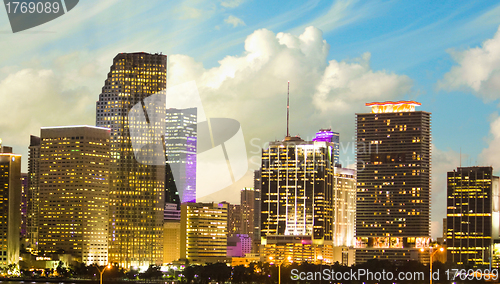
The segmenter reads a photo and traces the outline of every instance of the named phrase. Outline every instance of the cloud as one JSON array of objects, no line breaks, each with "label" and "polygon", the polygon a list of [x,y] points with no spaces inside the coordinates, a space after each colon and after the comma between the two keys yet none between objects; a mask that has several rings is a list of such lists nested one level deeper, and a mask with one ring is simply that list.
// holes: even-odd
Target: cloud
[{"label": "cloud", "polygon": [[80,125],[84,124],[95,125],[95,103],[105,78],[105,74],[109,71],[110,57],[106,58],[106,67],[100,62],[101,58],[95,56],[91,57],[85,50],[70,53],[57,57],[50,57],[51,67],[39,67],[46,64],[35,60],[25,63],[33,68],[22,68],[18,66],[4,67],[0,69],[0,98],[2,102],[0,106],[0,135],[5,145],[13,146],[15,152],[23,155],[23,171],[26,170],[29,135],[40,135],[40,127],[71,125]]},{"label": "cloud", "polygon": [[246,25],[243,20],[234,16],[230,15],[229,17],[224,20],[225,23],[233,25],[233,27],[241,26],[245,26]]},{"label": "cloud", "polygon": [[237,7],[243,3],[245,1],[243,0],[224,0],[226,1],[221,1],[221,6],[228,8],[233,8]]},{"label": "cloud", "polygon": [[[226,117],[236,119],[241,123],[247,146],[250,169],[244,179],[248,184],[252,184],[252,170],[259,168],[261,149],[270,141],[283,139],[286,132],[285,126],[287,84],[290,80],[290,131],[292,135],[299,135],[306,140],[311,140],[315,132],[321,128],[330,127],[341,133],[341,140],[351,142],[352,149],[354,130],[354,112],[366,111],[365,102],[375,100],[389,100],[401,98],[410,91],[413,82],[406,76],[383,71],[372,70],[369,65],[370,57],[368,53],[353,61],[327,61],[330,45],[324,40],[322,32],[314,27],[308,27],[298,36],[288,33],[274,33],[266,29],[256,30],[246,38],[243,53],[237,56],[227,56],[221,60],[217,66],[208,69],[191,57],[177,54],[169,56],[168,77],[168,85],[172,86],[194,80],[198,88],[207,117]],[[234,188],[223,190],[211,196],[212,200],[217,200],[216,196],[231,201],[230,196],[234,195],[236,201],[239,190]]]},{"label": "cloud", "polygon": [[339,62],[334,60],[330,61],[319,84],[316,89],[313,99],[314,105],[323,112],[336,111],[345,111],[351,109],[352,103],[361,101],[386,100],[398,97],[409,92],[412,86],[412,81],[408,76],[402,75],[390,74],[384,71],[372,71],[369,65],[370,53],[365,53],[362,57],[355,60],[351,64],[345,61]]},{"label": "cloud", "polygon": [[458,65],[452,67],[450,71],[444,75],[443,79],[438,82],[438,88],[450,91],[455,90],[464,89],[472,92],[476,95],[488,101],[495,100],[500,98],[500,92],[497,91],[500,89],[500,27],[493,38],[484,41],[480,47],[470,48],[466,50],[462,51],[449,50],[449,53]]},{"label": "cloud", "polygon": [[498,117],[492,121],[490,125],[490,136],[488,140],[489,144],[487,148],[483,149],[483,150],[479,155],[479,159],[482,165],[489,166],[493,166],[493,169],[500,169],[500,147],[497,146],[500,145],[500,117]]},{"label": "cloud", "polygon": [[[0,122],[0,137],[4,137],[3,141],[6,145],[27,146],[30,134],[40,135],[40,127],[79,124],[94,124],[94,115],[88,115],[95,107],[95,101],[89,89],[84,87],[65,87],[64,81],[70,78],[56,74],[53,70],[43,69],[24,69],[8,76],[0,82],[0,90],[2,90],[2,103],[0,107],[2,115]],[[24,152],[25,149],[16,149],[17,153]]]},{"label": "cloud", "polygon": [[[431,198],[431,224],[431,235],[434,239],[442,236],[442,218],[446,217],[447,207],[446,209],[447,191],[447,172],[452,171],[460,166],[460,153],[457,152],[450,149],[444,150],[438,148],[432,143],[432,163]],[[462,154],[462,159],[467,160],[469,155]]]}]

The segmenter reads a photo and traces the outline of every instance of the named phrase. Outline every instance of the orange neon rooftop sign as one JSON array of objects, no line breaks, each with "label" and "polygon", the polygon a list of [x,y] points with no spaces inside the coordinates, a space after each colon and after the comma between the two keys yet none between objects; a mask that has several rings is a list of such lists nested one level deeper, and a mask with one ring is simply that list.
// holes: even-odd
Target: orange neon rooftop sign
[{"label": "orange neon rooftop sign", "polygon": [[421,103],[414,101],[398,101],[394,102],[390,101],[385,101],[387,102],[374,102],[364,104],[372,108],[372,113],[381,113],[404,112],[410,112],[415,111],[415,106],[419,106],[422,104]]}]

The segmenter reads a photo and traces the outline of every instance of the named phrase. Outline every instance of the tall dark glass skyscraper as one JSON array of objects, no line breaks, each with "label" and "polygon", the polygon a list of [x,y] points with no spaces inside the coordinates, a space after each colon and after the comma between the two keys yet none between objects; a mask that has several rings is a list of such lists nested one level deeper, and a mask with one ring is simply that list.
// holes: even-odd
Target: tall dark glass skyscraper
[{"label": "tall dark glass skyscraper", "polygon": [[166,153],[169,172],[167,172],[167,181],[173,178],[175,185],[170,182],[167,185],[166,196],[168,197],[166,201],[170,203],[177,203],[196,202],[196,162],[197,140],[197,108],[180,109],[170,108],[166,110],[166,126],[165,135]]},{"label": "tall dark glass skyscraper", "polygon": [[500,242],[499,233],[499,228],[500,224],[499,217],[500,206],[499,177],[493,175],[493,171],[492,167],[460,167],[456,170],[447,173],[447,226],[446,230],[447,260],[457,264],[469,264],[474,266],[481,265],[489,265],[493,254],[493,266],[498,267],[500,254],[499,249]]},{"label": "tall dark glass skyscraper", "polygon": [[38,251],[39,219],[39,209],[40,201],[39,197],[40,183],[39,184],[40,176],[40,159],[41,141],[40,137],[31,135],[30,140],[28,163],[28,183],[27,206],[28,204],[27,213],[27,236],[29,240],[27,249],[34,254]]},{"label": "tall dark glass skyscraper", "polygon": [[116,263],[127,268],[131,266],[140,267],[162,263],[165,174],[165,155],[162,143],[155,140],[155,133],[165,133],[166,62],[167,56],[159,54],[150,54],[142,53],[120,53],[114,59],[96,106],[96,125],[111,129],[111,150],[110,189],[109,262]]},{"label": "tall dark glass skyscraper", "polygon": [[415,107],[421,104],[411,101],[371,103],[365,105],[372,107],[372,112],[357,114],[356,129],[357,189],[356,222],[356,262],[360,263],[375,258],[394,260],[417,260],[426,261],[428,254],[420,253],[419,248],[428,246],[430,238],[430,186],[431,154],[430,150],[431,132],[431,114],[423,111],[415,111]]}]

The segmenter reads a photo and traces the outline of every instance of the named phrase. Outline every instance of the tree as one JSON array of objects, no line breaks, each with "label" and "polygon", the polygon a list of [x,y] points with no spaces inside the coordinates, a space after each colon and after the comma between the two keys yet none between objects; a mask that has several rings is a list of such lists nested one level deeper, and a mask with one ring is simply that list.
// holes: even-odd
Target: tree
[{"label": "tree", "polygon": [[145,279],[160,279],[163,275],[162,271],[161,271],[159,266],[154,265],[150,265],[147,270],[143,273],[140,274],[140,278]]},{"label": "tree", "polygon": [[61,261],[60,260],[56,269],[57,273],[60,277],[67,277],[69,274],[68,269],[65,267],[63,262]]},{"label": "tree", "polygon": [[239,266],[234,267],[232,273],[232,282],[238,284],[243,283],[246,278],[247,274],[246,268],[242,265],[237,265]]}]

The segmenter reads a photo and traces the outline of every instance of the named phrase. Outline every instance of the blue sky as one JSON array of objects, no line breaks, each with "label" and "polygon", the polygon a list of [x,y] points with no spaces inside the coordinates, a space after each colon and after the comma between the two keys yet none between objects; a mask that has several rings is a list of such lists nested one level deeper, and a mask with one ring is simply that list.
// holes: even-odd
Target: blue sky
[{"label": "blue sky", "polygon": [[[338,131],[347,150],[343,154],[344,165],[352,164],[354,158],[352,147],[355,113],[369,111],[363,104],[370,101],[413,99],[423,104],[417,109],[432,112],[433,158],[433,238],[440,234],[440,221],[445,215],[445,173],[459,165],[461,151],[463,165],[491,165],[500,170],[500,151],[496,147],[500,141],[500,122],[498,115],[500,92],[500,4],[496,1],[288,1],[223,0],[219,1],[193,0],[189,1],[82,1],[68,14],[40,26],[13,35],[5,12],[0,12],[0,99],[3,114],[0,118],[0,137],[26,160],[30,134],[38,135],[41,126],[95,123],[95,104],[114,56],[120,52],[161,52],[169,57],[168,85],[172,86],[195,80],[207,117],[231,117],[240,121],[247,144],[264,145],[266,141],[282,138],[285,133],[283,105],[287,80],[291,80],[291,133],[310,138],[319,128],[330,127]],[[208,197],[212,200],[238,202],[238,188],[252,185],[252,170],[258,167],[250,162],[248,174],[234,185]],[[259,154],[247,147],[249,161]]]}]

